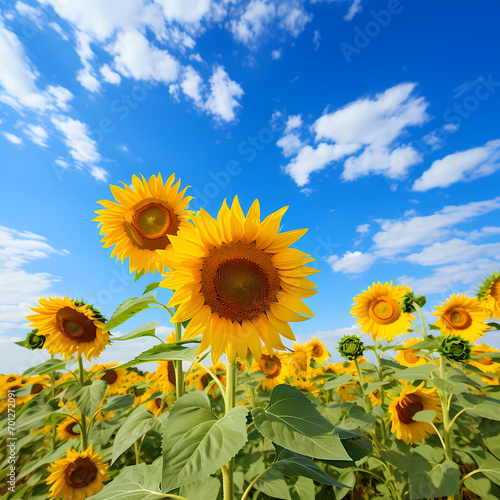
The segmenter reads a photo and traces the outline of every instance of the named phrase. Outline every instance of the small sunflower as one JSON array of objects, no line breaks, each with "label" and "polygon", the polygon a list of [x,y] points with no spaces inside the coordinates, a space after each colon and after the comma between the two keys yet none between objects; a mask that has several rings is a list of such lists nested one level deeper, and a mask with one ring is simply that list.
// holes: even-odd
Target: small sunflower
[{"label": "small sunflower", "polygon": [[490,328],[485,322],[488,318],[488,313],[483,304],[476,297],[469,298],[462,294],[452,294],[446,302],[441,306],[436,306],[436,311],[433,315],[439,317],[435,324],[444,334],[449,334],[460,335],[464,340],[475,341],[483,336],[485,331]]},{"label": "small sunflower", "polygon": [[500,271],[496,273],[492,273],[492,276],[486,280],[480,288],[477,296],[480,301],[484,301],[490,318],[500,320]]},{"label": "small sunflower", "polygon": [[402,440],[407,444],[414,444],[426,439],[428,435],[435,434],[435,430],[430,423],[413,420],[414,415],[419,411],[434,410],[439,416],[441,412],[441,405],[439,399],[436,394],[436,388],[428,389],[424,388],[424,382],[417,387],[408,386],[406,382],[399,396],[393,399],[389,406],[389,412],[391,416],[392,425],[391,432],[397,432],[397,438]]},{"label": "small sunflower", "polygon": [[411,323],[415,319],[414,315],[410,313],[402,312],[400,303],[404,295],[412,289],[404,285],[393,285],[392,281],[389,283],[381,284],[380,282],[371,284],[373,285],[353,299],[355,304],[350,312],[357,319],[356,324],[359,324],[362,332],[371,334],[373,341],[377,338],[382,339],[386,339],[390,342],[398,335],[406,333]]},{"label": "small sunflower", "polygon": [[75,415],[74,418],[68,416],[59,422],[56,427],[57,431],[57,437],[61,440],[67,440],[75,438],[80,438],[80,426],[79,428],[80,415]]},{"label": "small sunflower", "polygon": [[90,370],[92,372],[97,372],[98,374],[96,377],[97,380],[104,380],[108,384],[107,395],[109,396],[119,394],[125,394],[125,386],[127,373],[126,369],[114,369],[121,363],[117,362],[110,362],[112,363],[94,365]]},{"label": "small sunflower", "polygon": [[369,394],[369,397],[374,407],[375,406],[382,406],[382,398],[381,393],[379,389],[376,389]]},{"label": "small sunflower", "polygon": [[320,392],[319,388],[315,385],[309,382],[301,382],[303,383],[294,384],[301,392],[306,393],[306,392],[311,394],[315,397],[319,397],[320,393]]},{"label": "small sunflower", "polygon": [[27,317],[34,327],[38,328],[40,334],[47,336],[44,346],[51,354],[60,354],[66,358],[75,354],[84,355],[87,360],[99,356],[109,342],[109,332],[103,332],[105,325],[105,320],[99,312],[83,302],[72,300],[66,297],[62,298],[39,298],[39,306],[31,309],[36,313]]},{"label": "small sunflower", "polygon": [[54,499],[73,500],[83,500],[96,494],[101,491],[104,485],[103,482],[109,480],[105,475],[109,465],[103,463],[101,458],[97,453],[92,450],[92,444],[84,452],[80,453],[75,450],[68,450],[65,458],[53,462],[48,468],[50,475],[46,480],[46,484],[51,485],[50,490],[50,498]]},{"label": "small sunflower", "polygon": [[163,362],[159,362],[159,366],[156,370],[158,387],[163,394],[167,394],[174,390],[176,386],[176,378],[175,369],[174,365],[172,361],[165,361]]},{"label": "small sunflower", "polygon": [[139,179],[135,174],[132,178],[132,187],[126,185],[122,188],[118,186],[109,186],[116,201],[102,200],[98,202],[106,208],[95,212],[100,215],[93,220],[98,222],[104,248],[114,246],[111,256],[123,261],[128,257],[130,272],[149,272],[164,271],[164,266],[158,260],[157,250],[165,250],[170,244],[171,235],[176,235],[180,229],[188,226],[191,213],[186,210],[192,197],[185,197],[186,188],[179,193],[180,179],[174,186],[175,174],[172,174],[164,185],[161,174],[150,176],[149,182],[145,178]]},{"label": "small sunflower", "polygon": [[168,305],[178,307],[172,321],[179,322],[191,320],[182,337],[187,340],[203,333],[199,353],[211,348],[212,362],[217,362],[225,351],[231,363],[238,353],[241,359],[246,359],[249,349],[256,360],[260,360],[263,341],[270,355],[275,350],[284,350],[280,334],[294,341],[294,335],[288,323],[309,319],[314,313],[300,300],[315,294],[314,284],[305,277],[318,271],[304,265],[315,260],[300,250],[288,248],[304,234],[306,230],[301,230],[279,233],[279,227],[286,208],[280,210],[260,222],[260,207],[256,199],[245,217],[236,196],[231,208],[224,202],[217,218],[213,219],[204,209],[192,220],[194,227],[180,231],[178,235],[170,238],[172,245],[167,249],[159,252],[162,262],[173,271],[162,283],[163,287],[176,290]]},{"label": "small sunflower", "polygon": [[487,356],[483,356],[488,353],[498,353],[499,350],[485,344],[480,344],[482,345],[472,347],[472,356],[482,356],[481,358],[477,359],[470,359],[468,363],[478,368],[485,373],[495,373],[500,371],[500,363],[493,361],[491,357]]},{"label": "small sunflower", "polygon": [[[219,362],[210,367],[206,367],[202,364],[203,368],[199,367],[191,372],[186,379],[186,384],[189,386],[194,386],[196,390],[206,391],[205,390],[214,379],[207,372],[209,371],[214,374],[224,387],[227,381],[226,370],[224,363]],[[219,386],[214,382],[207,393],[214,395]]]},{"label": "small sunflower", "polygon": [[317,362],[322,365],[330,355],[325,346],[319,339],[315,337],[307,343],[307,348],[309,352],[309,356]]},{"label": "small sunflower", "polygon": [[309,377],[311,371],[310,362],[311,361],[310,350],[307,345],[299,343],[294,343],[292,352],[287,354],[288,361],[292,374],[296,376],[305,380]]},{"label": "small sunflower", "polygon": [[175,402],[175,398],[172,396],[165,398],[159,395],[155,398],[151,399],[148,401],[146,400],[150,398],[157,392],[158,392],[156,388],[150,387],[146,392],[144,396],[146,401],[145,404],[146,409],[152,413],[156,417],[167,411],[170,407]]},{"label": "small sunflower", "polygon": [[352,385],[345,384],[337,387],[336,390],[342,402],[343,401],[348,402],[355,401],[354,389]]},{"label": "small sunflower", "polygon": [[427,358],[417,355],[418,349],[408,349],[410,347],[423,341],[423,338],[410,338],[401,346],[407,349],[404,349],[400,350],[394,359],[404,366],[410,367],[423,365],[428,363]]},{"label": "small sunflower", "polygon": [[252,372],[259,371],[263,372],[267,376],[259,380],[259,385],[265,390],[270,391],[277,385],[285,383],[285,378],[289,375],[289,370],[285,354],[277,352],[273,352],[273,355],[269,355],[265,349],[259,362],[254,359],[252,366]]}]

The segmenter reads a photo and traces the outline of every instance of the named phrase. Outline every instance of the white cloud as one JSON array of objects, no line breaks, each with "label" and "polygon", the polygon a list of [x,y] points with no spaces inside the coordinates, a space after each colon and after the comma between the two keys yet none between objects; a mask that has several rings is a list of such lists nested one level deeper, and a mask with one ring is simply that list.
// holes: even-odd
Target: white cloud
[{"label": "white cloud", "polygon": [[321,40],[321,36],[320,31],[316,30],[315,29],[313,38],[314,50],[315,52],[319,50]]},{"label": "white cloud", "polygon": [[277,60],[280,59],[283,53],[283,49],[276,49],[271,51],[271,57],[273,60]]},{"label": "white cloud", "polygon": [[289,164],[284,167],[284,171],[290,175],[300,188],[309,182],[312,173],[323,169],[332,162],[337,161],[349,154],[351,154],[360,147],[356,144],[337,144],[333,145],[325,143],[320,143],[316,148],[306,145],[301,148],[297,155]]},{"label": "white cloud", "polygon": [[101,167],[93,165],[91,165],[90,168],[90,173],[95,180],[102,182],[106,182],[109,178],[110,175],[108,171]]},{"label": "white cloud", "polygon": [[202,106],[202,99],[203,81],[199,73],[191,66],[187,66],[184,70],[181,82],[180,87],[185,95],[189,97],[194,101],[197,106]]},{"label": "white cloud", "polygon": [[369,269],[375,261],[376,257],[368,253],[363,253],[359,251],[352,252],[348,251],[340,258],[337,255],[333,255],[328,258],[327,262],[335,272],[341,272],[345,274],[359,274]]},{"label": "white cloud", "polygon": [[285,135],[277,141],[277,145],[283,150],[283,156],[288,157],[297,154],[301,149],[304,145],[298,134],[294,133],[290,133]]},{"label": "white cloud", "polygon": [[223,66],[215,66],[209,81],[210,83],[210,95],[206,103],[206,108],[217,118],[223,121],[229,122],[234,120],[236,115],[236,109],[242,105],[237,100],[243,96],[244,92],[240,85],[236,82],[230,79]]},{"label": "white cloud", "polygon": [[[310,173],[323,169],[332,162],[338,162],[346,156],[359,152],[359,156],[350,156],[345,160],[342,178],[349,181],[373,174],[383,175],[392,179],[400,179],[406,176],[410,167],[422,160],[422,154],[408,143],[401,142],[407,134],[407,129],[412,126],[421,126],[428,118],[426,111],[428,104],[423,97],[413,96],[416,84],[412,83],[402,83],[370,98],[361,98],[335,111],[324,114],[313,123],[311,129],[314,134],[314,140],[319,144],[316,149],[309,145],[304,145],[297,155],[285,169],[300,187],[309,181]],[[338,154],[333,154],[333,146]]]},{"label": "white cloud", "polygon": [[440,187],[447,187],[457,182],[467,182],[490,175],[500,169],[500,139],[490,141],[480,147],[453,153],[433,162],[430,168],[424,172],[420,178],[416,180],[413,186],[413,191],[426,191],[433,188]]},{"label": "white cloud", "polygon": [[116,70],[124,76],[140,80],[150,80],[168,83],[176,80],[180,68],[177,60],[170,54],[166,51],[162,50],[151,44],[143,34],[136,30],[132,30],[118,34],[112,48],[112,52],[115,56],[115,64]]},{"label": "white cloud", "polygon": [[23,140],[19,137],[9,132],[3,132],[4,137],[10,142],[16,145],[21,145],[23,144]]},{"label": "white cloud", "polygon": [[162,7],[166,19],[172,21],[176,21],[180,23],[198,23],[210,12],[211,0],[157,0]]},{"label": "white cloud", "polygon": [[42,20],[42,11],[38,8],[32,6],[20,1],[16,1],[15,8],[19,14],[26,17],[35,24],[38,29],[43,29]]},{"label": "white cloud", "polygon": [[368,233],[370,230],[370,224],[366,223],[356,227],[356,232],[363,234]]},{"label": "white cloud", "polygon": [[290,115],[287,120],[286,125],[286,127],[284,133],[286,134],[295,129],[300,128],[303,124],[301,115]]},{"label": "white cloud", "polygon": [[27,124],[24,132],[32,142],[45,149],[47,146],[48,133],[45,128],[40,125]]},{"label": "white cloud", "polygon": [[100,72],[104,80],[109,83],[116,85],[120,85],[121,79],[120,75],[112,70],[108,64],[103,64],[100,69]]},{"label": "white cloud", "polygon": [[[348,10],[348,11],[344,17],[344,20],[348,21],[352,20],[355,15],[363,10],[362,7],[362,0],[350,0],[348,1],[352,2]],[[343,2],[346,0],[311,0],[311,3],[328,2],[328,3],[337,2]]]}]

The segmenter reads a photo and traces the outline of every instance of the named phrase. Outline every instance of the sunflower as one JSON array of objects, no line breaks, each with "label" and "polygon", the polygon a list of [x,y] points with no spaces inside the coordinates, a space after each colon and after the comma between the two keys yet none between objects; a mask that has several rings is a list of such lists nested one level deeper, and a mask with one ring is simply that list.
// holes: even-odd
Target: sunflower
[{"label": "sunflower", "polygon": [[314,313],[300,300],[315,294],[313,283],[305,277],[319,271],[304,265],[314,259],[298,250],[288,247],[305,234],[305,229],[280,233],[279,228],[285,207],[260,222],[260,207],[256,199],[245,217],[236,196],[231,208],[224,202],[216,220],[202,209],[200,214],[193,218],[194,228],[180,231],[178,235],[170,238],[172,245],[167,250],[159,252],[163,263],[174,271],[162,282],[162,286],[176,291],[168,305],[178,307],[172,321],[179,322],[191,320],[182,337],[187,340],[203,333],[200,353],[211,347],[212,362],[217,362],[225,351],[231,363],[238,353],[241,359],[246,359],[249,349],[257,361],[261,359],[263,341],[269,354],[273,354],[273,349],[284,350],[280,334],[292,340],[296,339],[288,322],[307,320]]},{"label": "sunflower", "polygon": [[272,355],[268,354],[265,348],[259,363],[255,359],[252,364],[252,372],[261,371],[267,376],[259,380],[259,385],[265,390],[270,391],[277,385],[285,383],[285,379],[289,374],[289,368],[287,364],[287,358],[285,354],[274,351]]},{"label": "sunflower", "polygon": [[478,359],[470,359],[468,363],[478,368],[485,373],[495,373],[500,371],[500,363],[493,361],[491,357],[487,356],[483,356],[488,353],[498,353],[499,350],[485,344],[480,344],[482,345],[472,347],[472,356],[482,356]]},{"label": "sunflower", "polygon": [[176,386],[176,378],[175,369],[174,365],[172,361],[165,361],[163,362],[159,362],[159,366],[156,370],[158,387],[163,394],[167,394],[174,390]]},{"label": "sunflower", "polygon": [[400,350],[394,359],[404,366],[410,367],[423,365],[428,363],[427,359],[423,356],[419,356],[416,354],[420,349],[407,349],[410,347],[423,341],[423,338],[410,338],[401,346],[406,349]]},{"label": "sunflower", "polygon": [[108,384],[107,395],[109,396],[117,394],[125,394],[125,388],[127,372],[126,369],[115,369],[116,366],[121,365],[118,361],[105,364],[98,364],[91,367],[90,372],[98,373],[96,379],[103,380]]},{"label": "sunflower", "polygon": [[75,438],[80,438],[80,431],[79,422],[81,418],[80,415],[76,415],[73,417],[67,417],[60,421],[57,425],[57,437],[61,440],[67,440]]},{"label": "sunflower", "polygon": [[393,285],[392,281],[389,283],[381,284],[380,282],[374,283],[365,291],[353,299],[355,304],[350,313],[357,319],[356,324],[362,325],[359,327],[363,333],[370,333],[374,341],[377,338],[382,339],[386,339],[390,342],[398,335],[406,333],[411,323],[415,318],[413,314],[402,312],[400,302],[404,295],[412,289],[404,285]]},{"label": "sunflower", "polygon": [[186,188],[179,193],[180,179],[174,186],[175,174],[170,175],[164,186],[161,174],[157,176],[152,175],[148,182],[143,176],[141,180],[135,174],[132,178],[132,187],[126,185],[122,188],[118,186],[109,186],[116,201],[102,200],[98,202],[106,208],[95,212],[100,215],[93,220],[99,222],[100,235],[105,235],[102,240],[104,248],[114,246],[111,257],[115,256],[123,262],[128,256],[130,272],[149,272],[164,271],[164,265],[158,262],[157,250],[163,250],[170,245],[172,235],[176,235],[179,230],[188,226],[191,213],[186,210],[192,197],[185,196]]},{"label": "sunflower", "polygon": [[39,298],[39,306],[31,309],[36,313],[26,317],[46,338],[44,346],[51,354],[60,354],[67,358],[78,352],[78,355],[84,355],[86,359],[90,361],[92,357],[98,357],[109,342],[109,332],[103,332],[105,325],[105,320],[99,312],[83,302],[72,300],[66,297],[62,298]]},{"label": "sunflower", "polygon": [[435,306],[436,310],[434,314],[438,319],[435,324],[444,334],[449,334],[460,335],[464,340],[475,341],[484,335],[484,331],[488,330],[489,326],[485,322],[488,318],[488,313],[483,304],[476,297],[469,298],[462,294],[452,294],[447,301],[441,306]]},{"label": "sunflower", "polygon": [[308,346],[304,344],[298,343],[293,343],[293,351],[287,355],[288,361],[292,374],[298,377],[303,379],[307,379],[310,374],[311,370],[310,363],[311,359],[310,350]]},{"label": "sunflower", "polygon": [[375,406],[382,406],[382,398],[381,393],[379,389],[376,389],[369,394],[369,397],[374,407]]},{"label": "sunflower", "polygon": [[[3,382],[0,386],[0,413],[3,413],[7,412],[9,405],[9,398],[8,397],[10,392],[14,392],[18,390],[27,385],[29,378],[27,377],[23,377],[13,374],[3,376]],[[18,405],[24,404],[23,403],[24,398],[19,397],[15,396],[15,404]]]},{"label": "sunflower", "polygon": [[306,393],[306,392],[312,394],[315,398],[319,397],[320,393],[320,392],[319,388],[315,385],[309,382],[304,382],[299,383],[295,384],[292,384],[297,387],[301,392]]},{"label": "sunflower", "polygon": [[496,273],[492,273],[492,276],[486,280],[480,288],[477,296],[480,301],[484,301],[490,318],[500,320],[500,271]]},{"label": "sunflower", "polygon": [[[214,379],[207,372],[209,371],[214,374],[224,387],[227,381],[226,370],[224,363],[219,362],[210,367],[202,365],[202,368],[198,367],[189,374],[186,378],[186,384],[189,386],[194,386],[196,390],[206,391],[205,390]],[[219,386],[214,382],[207,393],[214,395]]]},{"label": "sunflower", "polygon": [[315,337],[306,345],[310,357],[314,359],[317,362],[322,365],[330,355],[330,354],[327,350],[325,345]]},{"label": "sunflower", "polygon": [[353,393],[354,389],[352,385],[345,384],[337,387],[336,390],[342,401],[348,402],[355,401],[355,397]]},{"label": "sunflower", "polygon": [[32,377],[28,377],[23,385],[31,385],[31,389],[29,394],[23,397],[17,398],[17,404],[21,405],[26,403],[46,388],[50,386],[50,375],[39,375]]},{"label": "sunflower", "polygon": [[409,386],[405,381],[405,385],[398,397],[393,399],[389,406],[389,412],[391,416],[392,425],[391,432],[397,432],[397,438],[402,440],[407,444],[413,444],[424,440],[427,436],[436,432],[434,428],[430,423],[413,420],[414,415],[418,412],[422,411],[431,410],[435,411],[438,416],[441,412],[441,405],[439,399],[436,394],[436,388],[426,389],[423,382],[417,387]]},{"label": "sunflower", "polygon": [[48,468],[50,475],[46,480],[46,484],[51,485],[50,490],[50,498],[68,500],[83,500],[96,494],[104,487],[103,482],[110,479],[105,476],[108,465],[103,463],[101,458],[97,453],[92,450],[92,444],[84,452],[80,453],[75,450],[68,450],[65,458],[53,462]]}]

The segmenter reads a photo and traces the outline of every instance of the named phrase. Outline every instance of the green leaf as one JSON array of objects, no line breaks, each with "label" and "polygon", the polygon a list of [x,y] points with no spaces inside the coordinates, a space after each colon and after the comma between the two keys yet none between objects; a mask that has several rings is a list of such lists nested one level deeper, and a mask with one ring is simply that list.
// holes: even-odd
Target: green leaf
[{"label": "green leaf", "polygon": [[437,369],[437,367],[433,365],[429,365],[425,364],[427,365],[423,365],[406,368],[395,375],[395,378],[399,380],[411,381],[428,379],[433,371]]},{"label": "green leaf", "polygon": [[390,383],[388,382],[383,382],[379,381],[377,382],[365,383],[364,387],[364,391],[366,395],[368,395],[380,387],[384,385],[386,385]]},{"label": "green leaf", "polygon": [[96,380],[90,384],[85,385],[79,388],[76,395],[75,401],[79,410],[89,418],[92,418],[100,406],[108,388],[108,384],[103,380]]},{"label": "green leaf", "polygon": [[350,460],[349,456],[345,450],[336,431],[336,427],[319,413],[307,397],[294,387],[283,384],[275,387],[272,391],[268,408],[253,408],[252,413],[256,428],[262,435],[274,443],[292,451],[311,457],[334,460]]},{"label": "green leaf", "polygon": [[72,440],[63,442],[59,447],[52,451],[42,456],[36,456],[24,464],[20,471],[16,474],[16,478],[19,480],[37,469],[61,458],[66,454],[67,449],[74,445],[76,443]]},{"label": "green leaf", "polygon": [[145,272],[144,270],[140,270],[135,272],[134,282],[138,281],[144,274],[145,276]]},{"label": "green leaf", "polygon": [[440,328],[433,324],[428,324],[428,328],[431,330],[438,331],[440,331]]},{"label": "green leaf", "polygon": [[27,369],[22,375],[25,376],[41,375],[46,374],[59,370],[64,369],[68,361],[68,360],[53,359],[49,359],[43,363]]},{"label": "green leaf", "polygon": [[425,410],[417,412],[413,417],[413,420],[416,421],[421,422],[425,422],[431,424],[433,424],[434,420],[437,415],[437,413],[433,410]]},{"label": "green leaf", "polygon": [[143,295],[145,295],[150,292],[154,290],[159,287],[161,282],[153,282],[149,284],[148,284],[145,289],[143,293]]},{"label": "green leaf", "polygon": [[109,483],[96,495],[89,497],[89,500],[154,500],[161,498],[167,498],[168,496],[158,491],[161,478],[161,462],[158,461],[151,465],[142,464],[126,467],[123,470],[114,480]]},{"label": "green leaf", "polygon": [[148,336],[153,337],[157,336],[155,335],[156,327],[161,323],[157,322],[151,322],[141,326],[129,333],[118,337],[113,337],[113,341],[121,341],[133,339]]},{"label": "green leaf", "polygon": [[157,303],[156,298],[156,293],[149,295],[145,295],[139,298],[133,297],[126,300],[116,309],[103,331],[105,332],[115,328],[140,312],[149,308],[150,304]]},{"label": "green leaf", "polygon": [[254,484],[254,489],[262,492],[274,499],[292,500],[291,499],[288,486],[282,474],[278,470],[270,469]]},{"label": "green leaf", "polygon": [[180,496],[193,500],[197,499],[210,500],[217,500],[218,495],[221,487],[220,481],[216,478],[211,476],[201,480],[197,481],[185,486],[181,487],[180,492]]},{"label": "green leaf", "polygon": [[468,393],[458,394],[456,396],[460,404],[467,409],[467,411],[477,416],[498,421],[500,420],[500,401],[484,395],[479,395]]},{"label": "green leaf", "polygon": [[323,484],[333,485],[343,487],[347,487],[347,486],[337,481],[328,475],[309,458],[282,448],[281,449],[278,456],[278,460],[272,464],[272,467],[278,470],[285,476],[303,476]]},{"label": "green leaf", "polygon": [[136,441],[149,431],[153,430],[161,434],[162,428],[160,421],[155,418],[144,406],[138,406],[128,417],[120,428],[114,440],[113,449],[112,464],[123,453]]},{"label": "green leaf", "polygon": [[477,495],[482,500],[498,500],[500,497],[500,488],[491,482],[490,480],[480,473],[477,473],[472,476],[468,477],[464,482],[465,487]]},{"label": "green leaf", "polygon": [[342,385],[349,384],[353,379],[352,375],[346,373],[337,377],[331,378],[325,381],[324,388],[325,390],[329,390],[338,387]]},{"label": "green leaf", "polygon": [[290,495],[292,500],[315,500],[315,487],[314,482],[310,479],[300,476],[302,477],[298,477],[296,481],[290,490]]},{"label": "green leaf", "polygon": [[247,441],[246,422],[247,409],[241,406],[235,407],[220,419],[212,413],[208,396],[201,391],[195,391],[185,395],[178,400],[170,410],[164,426],[163,449],[163,484],[162,489],[166,492],[208,476],[214,473],[234,457]]},{"label": "green leaf", "polygon": [[[167,344],[160,344],[142,353],[133,360],[115,368],[126,368],[140,364],[151,362],[176,360],[187,361],[192,363],[196,361],[196,354],[198,350],[198,347],[185,347],[179,343],[171,343]],[[193,340],[189,340],[189,342],[194,342]]]},{"label": "green leaf", "polygon": [[495,322],[488,322],[487,325],[490,326],[491,329],[500,330],[500,324]]}]

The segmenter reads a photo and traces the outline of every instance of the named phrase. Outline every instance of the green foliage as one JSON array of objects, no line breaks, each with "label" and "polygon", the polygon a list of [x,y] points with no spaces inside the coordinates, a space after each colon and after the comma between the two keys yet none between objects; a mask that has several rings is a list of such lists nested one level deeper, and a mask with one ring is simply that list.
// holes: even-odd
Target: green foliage
[{"label": "green foliage", "polygon": [[126,300],[117,308],[107,323],[104,331],[109,331],[115,328],[137,314],[149,308],[151,304],[157,303],[156,298],[156,293],[148,295],[144,295],[138,298],[137,297],[133,297]]},{"label": "green foliage", "polygon": [[48,374],[58,370],[64,369],[67,363],[67,360],[55,359],[49,359],[49,360],[28,369],[23,372],[23,376],[28,376]]},{"label": "green foliage", "polygon": [[121,341],[139,338],[148,336],[151,337],[156,337],[156,327],[161,323],[157,322],[151,322],[137,328],[131,332],[123,335],[119,337],[113,337],[113,341]]}]

